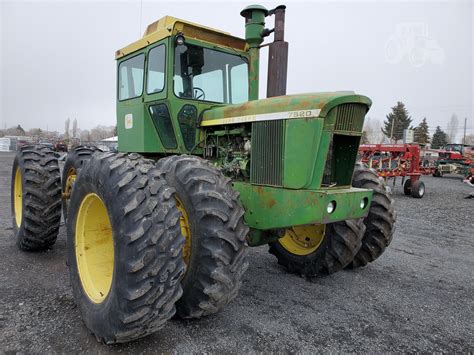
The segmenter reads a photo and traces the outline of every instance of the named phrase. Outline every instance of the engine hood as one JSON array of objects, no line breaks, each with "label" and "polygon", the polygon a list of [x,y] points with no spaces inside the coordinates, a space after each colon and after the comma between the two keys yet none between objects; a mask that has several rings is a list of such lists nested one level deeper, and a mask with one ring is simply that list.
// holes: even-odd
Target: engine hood
[{"label": "engine hood", "polygon": [[201,126],[211,126],[227,124],[234,124],[250,122],[280,119],[305,118],[326,117],[327,113],[333,108],[338,105],[346,103],[358,103],[365,104],[368,110],[372,103],[368,97],[356,94],[351,91],[338,91],[336,92],[312,93],[293,95],[280,96],[247,102],[242,104],[230,105],[215,107],[205,111],[202,118]]}]

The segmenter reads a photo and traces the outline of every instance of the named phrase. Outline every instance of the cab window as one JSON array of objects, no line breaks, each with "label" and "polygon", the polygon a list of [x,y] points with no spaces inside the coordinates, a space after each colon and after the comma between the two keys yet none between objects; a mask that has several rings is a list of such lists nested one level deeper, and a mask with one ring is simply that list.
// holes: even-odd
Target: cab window
[{"label": "cab window", "polygon": [[151,94],[155,93],[160,92],[164,89],[165,79],[165,55],[166,51],[164,45],[160,45],[150,50],[148,56],[147,86],[147,94]]},{"label": "cab window", "polygon": [[144,54],[141,54],[124,61],[119,64],[119,84],[119,100],[125,100],[141,96],[143,92],[144,70],[144,66],[145,58]]},{"label": "cab window", "polygon": [[220,51],[192,45],[185,44],[175,46],[174,78],[173,78],[175,95],[182,98],[231,104],[240,103],[248,101],[248,65],[245,57]]}]

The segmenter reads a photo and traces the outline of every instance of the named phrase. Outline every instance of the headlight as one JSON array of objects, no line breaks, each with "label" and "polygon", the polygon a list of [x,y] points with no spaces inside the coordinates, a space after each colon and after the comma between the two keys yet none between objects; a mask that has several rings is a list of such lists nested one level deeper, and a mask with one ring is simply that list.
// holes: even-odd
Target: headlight
[{"label": "headlight", "polygon": [[368,203],[368,199],[369,198],[365,197],[361,200],[360,204],[360,208],[363,209],[365,209],[367,207]]},{"label": "headlight", "polygon": [[183,45],[185,43],[185,39],[183,34],[182,33],[178,33],[175,38],[175,41],[176,45]]},{"label": "headlight", "polygon": [[335,211],[336,207],[336,201],[331,201],[327,206],[327,212],[328,214],[332,214]]}]

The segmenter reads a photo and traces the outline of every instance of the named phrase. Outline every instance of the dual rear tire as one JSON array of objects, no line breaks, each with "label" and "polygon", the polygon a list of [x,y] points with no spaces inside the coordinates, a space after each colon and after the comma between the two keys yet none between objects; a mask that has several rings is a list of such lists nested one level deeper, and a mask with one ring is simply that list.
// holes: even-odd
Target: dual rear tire
[{"label": "dual rear tire", "polygon": [[60,224],[61,212],[61,195],[60,172],[56,153],[46,146],[34,145],[20,147],[15,157],[12,172],[11,197],[12,219],[13,231],[19,248],[26,251],[37,251],[51,248],[56,241]]},{"label": "dual rear tire", "polygon": [[180,215],[173,198],[174,191],[161,179],[152,162],[134,154],[101,153],[93,156],[88,164],[84,166],[76,181],[69,205],[67,256],[73,293],[85,324],[100,341],[108,344],[129,341],[146,336],[160,329],[175,313],[175,304],[182,294],[180,282],[186,268],[181,254],[184,238],[181,234],[179,221]]},{"label": "dual rear tire", "polygon": [[[125,342],[145,336],[161,328],[175,313],[182,318],[197,318],[217,312],[235,297],[241,285],[242,276],[247,267],[245,240],[248,229],[243,222],[243,210],[238,204],[238,194],[232,189],[230,181],[205,160],[188,156],[175,156],[162,159],[155,165],[135,154],[98,153],[83,168],[75,183],[68,210],[68,261],[75,299],[87,327],[104,343]],[[96,258],[96,254],[104,255],[101,261]]]}]

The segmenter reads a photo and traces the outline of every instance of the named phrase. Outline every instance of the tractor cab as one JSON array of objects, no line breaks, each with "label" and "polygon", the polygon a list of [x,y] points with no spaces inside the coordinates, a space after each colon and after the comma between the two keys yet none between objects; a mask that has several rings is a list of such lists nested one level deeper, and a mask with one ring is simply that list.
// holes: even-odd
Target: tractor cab
[{"label": "tractor cab", "polygon": [[118,68],[117,109],[117,125],[120,151],[135,151],[145,153],[167,153],[190,152],[199,141],[198,122],[204,111],[216,106],[243,103],[249,100],[248,57],[245,40],[232,36],[228,33],[167,16],[148,26],[143,38],[116,52]]}]

